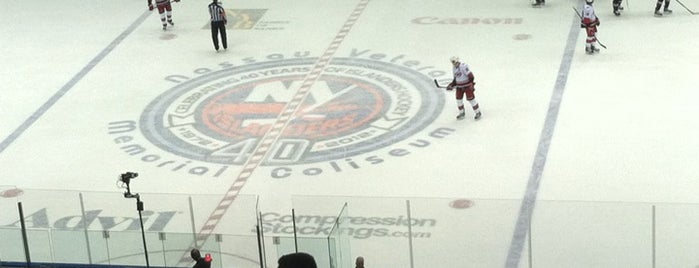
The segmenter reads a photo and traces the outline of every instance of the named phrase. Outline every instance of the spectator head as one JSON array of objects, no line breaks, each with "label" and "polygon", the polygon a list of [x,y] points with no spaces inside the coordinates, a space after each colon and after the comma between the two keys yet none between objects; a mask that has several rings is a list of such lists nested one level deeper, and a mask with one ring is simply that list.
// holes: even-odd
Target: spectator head
[{"label": "spectator head", "polygon": [[356,268],[364,268],[364,258],[362,256],[358,256],[360,257],[357,257],[355,262]]},{"label": "spectator head", "polygon": [[190,251],[190,255],[192,259],[197,260],[199,260],[201,258],[201,254],[199,250],[195,248]]},{"label": "spectator head", "polygon": [[299,252],[297,253],[293,253],[284,255],[278,259],[278,268],[317,268],[316,263],[312,255],[307,253]]}]

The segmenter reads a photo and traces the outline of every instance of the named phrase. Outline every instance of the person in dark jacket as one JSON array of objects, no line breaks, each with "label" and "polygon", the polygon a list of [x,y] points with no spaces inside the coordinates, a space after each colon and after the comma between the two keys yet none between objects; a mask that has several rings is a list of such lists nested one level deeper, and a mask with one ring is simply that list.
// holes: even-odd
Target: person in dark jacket
[{"label": "person in dark jacket", "polygon": [[212,259],[210,255],[208,254],[207,253],[205,257],[202,257],[200,251],[197,249],[192,249],[190,253],[192,259],[196,262],[193,267],[194,268],[210,268]]}]

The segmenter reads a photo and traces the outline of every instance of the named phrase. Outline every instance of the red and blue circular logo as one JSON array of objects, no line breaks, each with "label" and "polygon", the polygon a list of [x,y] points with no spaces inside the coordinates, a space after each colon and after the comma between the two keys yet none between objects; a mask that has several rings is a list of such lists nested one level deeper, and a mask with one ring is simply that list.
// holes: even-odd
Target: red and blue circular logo
[{"label": "red and blue circular logo", "polygon": [[[441,91],[435,90],[430,78],[416,70],[386,62],[354,58],[335,58],[323,70],[321,75],[310,87],[306,96],[286,124],[261,165],[283,165],[304,164],[345,158],[373,151],[403,140],[424,129],[441,113],[444,103],[444,96]],[[297,97],[304,80],[313,67],[317,58],[299,58],[255,63],[218,70],[205,75],[184,81],[159,96],[147,106],[140,119],[141,129],[147,139],[164,150],[193,160],[230,165],[240,165],[246,162],[293,98]]]}]

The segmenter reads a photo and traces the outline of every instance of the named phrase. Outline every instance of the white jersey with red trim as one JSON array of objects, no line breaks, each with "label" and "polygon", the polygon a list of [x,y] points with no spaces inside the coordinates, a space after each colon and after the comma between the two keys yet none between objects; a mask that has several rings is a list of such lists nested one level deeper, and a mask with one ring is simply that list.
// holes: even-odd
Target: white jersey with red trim
[{"label": "white jersey with red trim", "polygon": [[470,70],[468,65],[464,63],[459,63],[459,65],[453,68],[454,79],[456,83],[456,86],[459,86],[464,85],[470,83],[473,76]]},{"label": "white jersey with red trim", "polygon": [[583,7],[582,16],[582,23],[586,24],[590,24],[596,22],[598,19],[594,11],[594,9],[591,4],[587,4]]},{"label": "white jersey with red trim", "polygon": [[170,4],[170,0],[155,0],[156,4],[156,6],[160,7],[165,6]]}]

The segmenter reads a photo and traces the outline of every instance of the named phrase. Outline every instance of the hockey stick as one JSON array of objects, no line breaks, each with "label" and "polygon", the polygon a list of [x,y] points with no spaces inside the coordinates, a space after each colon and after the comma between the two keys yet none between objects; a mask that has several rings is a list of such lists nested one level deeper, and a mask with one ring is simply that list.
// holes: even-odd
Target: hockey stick
[{"label": "hockey stick", "polygon": [[[581,14],[573,5],[572,9],[573,8],[576,14],[581,20],[583,19]],[[607,47],[599,41],[599,40],[596,36],[595,34],[595,36],[596,42],[602,47],[605,49],[607,49]]]},{"label": "hockey stick", "polygon": [[574,6],[572,7],[576,14],[581,20],[583,19],[581,14],[583,13],[579,12]]},{"label": "hockey stick", "polygon": [[441,86],[435,78],[434,81],[434,82],[437,88],[448,88],[445,86]]},{"label": "hockey stick", "polygon": [[474,85],[473,82],[470,82],[465,85],[458,86],[452,87],[452,89],[449,88],[449,86],[444,86],[440,85],[436,79],[434,79],[434,82],[437,88],[446,88],[448,91],[453,89],[456,88],[456,89],[460,88],[469,87]]}]

